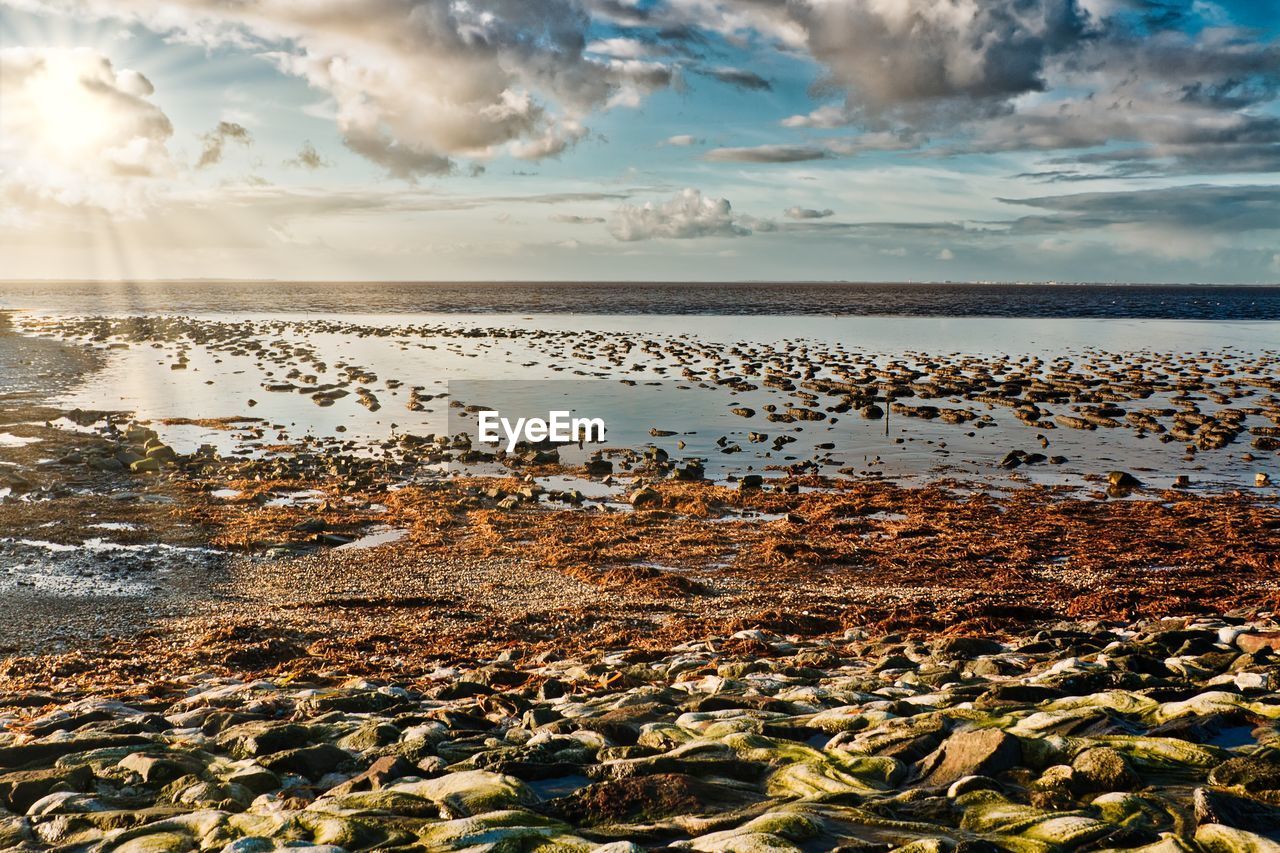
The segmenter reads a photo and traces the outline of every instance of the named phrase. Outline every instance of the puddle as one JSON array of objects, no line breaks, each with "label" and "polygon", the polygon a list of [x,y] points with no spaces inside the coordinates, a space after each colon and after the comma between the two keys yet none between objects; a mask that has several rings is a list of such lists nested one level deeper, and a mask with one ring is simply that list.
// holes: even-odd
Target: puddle
[{"label": "puddle", "polygon": [[283,507],[307,505],[312,505],[322,503],[325,497],[325,493],[319,490],[311,489],[285,493],[269,500],[264,505],[268,507]]},{"label": "puddle", "polygon": [[551,476],[536,478],[537,483],[547,490],[570,492],[576,490],[589,499],[602,499],[619,497],[626,492],[627,485],[616,481],[612,484],[606,484],[598,480],[585,479],[571,476]]},{"label": "puddle", "polygon": [[366,535],[352,542],[340,546],[334,549],[338,551],[371,549],[396,542],[402,539],[407,535],[408,531],[401,528],[391,528],[383,526],[377,526]]},{"label": "puddle", "polygon": [[905,521],[909,519],[908,515],[902,513],[890,511],[878,511],[861,517],[865,519],[886,522],[896,522]]},{"label": "puddle", "polygon": [[192,571],[206,572],[220,556],[210,549],[181,547],[162,544],[125,545],[100,539],[90,539],[82,545],[68,545],[35,539],[0,539],[0,596],[26,594],[79,598],[146,597],[163,590],[172,576]]},{"label": "puddle", "polygon": [[748,521],[765,523],[778,521],[786,519],[786,513],[771,513],[746,510],[738,512],[730,512],[722,516],[706,518],[706,521],[719,523]]},{"label": "puddle", "polygon": [[16,544],[27,548],[40,549],[51,553],[96,552],[129,551],[135,552],[148,551],[160,551],[178,553],[188,553],[211,554],[217,553],[214,549],[198,547],[177,546],[163,543],[125,544],[94,537],[86,539],[83,544],[73,545],[42,540],[24,539],[0,539],[0,544]]},{"label": "puddle", "polygon": [[1210,745],[1226,749],[1233,749],[1254,744],[1255,740],[1253,736],[1254,726],[1245,724],[1224,727],[1215,733],[1205,742]]},{"label": "puddle", "polygon": [[651,569],[670,574],[684,574],[690,570],[679,567],[676,567],[654,562],[645,561],[629,564],[637,567]]},{"label": "puddle", "polygon": [[590,784],[590,780],[583,774],[574,774],[555,778],[527,782],[526,784],[543,800],[567,796]]}]

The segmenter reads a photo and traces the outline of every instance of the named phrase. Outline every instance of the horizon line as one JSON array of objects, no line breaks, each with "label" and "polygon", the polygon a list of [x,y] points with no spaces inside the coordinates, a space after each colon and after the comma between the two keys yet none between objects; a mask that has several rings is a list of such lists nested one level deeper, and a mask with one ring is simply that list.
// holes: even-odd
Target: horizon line
[{"label": "horizon line", "polygon": [[0,286],[20,284],[57,284],[74,285],[97,284],[300,284],[474,285],[659,285],[680,284],[703,285],[852,285],[927,286],[949,285],[962,286],[1024,286],[1165,287],[1280,287],[1280,280],[1267,282],[1121,281],[1068,281],[1056,279],[1030,280],[954,280],[794,279],[605,279],[595,278],[573,279],[409,279],[393,278],[361,279],[334,278],[208,277],[102,278],[25,278],[0,278]]}]

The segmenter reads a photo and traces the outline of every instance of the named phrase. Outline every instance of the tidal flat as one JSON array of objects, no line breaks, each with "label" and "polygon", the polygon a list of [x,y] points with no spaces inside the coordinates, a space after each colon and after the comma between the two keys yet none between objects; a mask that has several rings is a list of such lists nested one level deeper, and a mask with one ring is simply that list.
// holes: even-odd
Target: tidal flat
[{"label": "tidal flat", "polygon": [[[584,318],[78,314],[22,311],[0,320],[0,596],[0,848],[114,850],[639,850],[1274,850],[1280,819],[1280,577],[1279,358],[1265,324],[1002,321],[983,339],[961,321],[805,318]],[[541,444],[501,453],[464,435],[494,382],[568,381],[631,404],[601,449]]]}]

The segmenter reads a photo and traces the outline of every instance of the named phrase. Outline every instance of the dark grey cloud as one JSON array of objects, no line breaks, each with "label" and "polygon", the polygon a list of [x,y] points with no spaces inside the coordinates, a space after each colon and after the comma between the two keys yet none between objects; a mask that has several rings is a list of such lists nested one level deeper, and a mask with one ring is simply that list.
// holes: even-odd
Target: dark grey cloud
[{"label": "dark grey cloud", "polygon": [[1089,20],[1073,0],[994,0],[973,4],[946,3],[933,0],[899,0],[895,3],[853,0],[841,3],[795,3],[788,6],[805,33],[809,51],[828,71],[827,85],[846,93],[852,110],[877,113],[904,105],[945,99],[1002,100],[1045,89],[1045,67],[1057,54],[1075,47],[1090,34]]},{"label": "dark grey cloud", "polygon": [[559,223],[577,225],[601,224],[607,221],[604,217],[563,214],[555,214],[550,217],[551,220]]},{"label": "dark grey cloud", "polygon": [[305,169],[313,171],[333,165],[321,156],[310,141],[305,141],[296,156],[285,161],[284,165]]},{"label": "dark grey cloud", "polygon": [[205,168],[218,164],[222,160],[226,144],[230,142],[248,146],[254,141],[248,129],[238,123],[227,121],[220,121],[215,128],[201,137],[203,145],[201,154],[196,164],[196,168]]},{"label": "dark grey cloud", "polygon": [[784,216],[790,219],[799,220],[805,220],[822,219],[830,217],[834,215],[834,211],[830,209],[816,209],[797,206],[787,208],[784,212]]},{"label": "dark grey cloud", "polygon": [[773,144],[749,147],[723,147],[710,150],[704,155],[704,159],[715,162],[776,163],[790,163],[826,159],[833,155],[827,148],[815,145],[801,145]]},{"label": "dark grey cloud", "polygon": [[1280,186],[1239,186],[1194,185],[1138,191],[1085,193],[1000,200],[1010,204],[1039,208],[1051,213],[1021,218],[1010,225],[1011,234],[1052,234],[1122,225],[1137,225],[1149,228],[1171,227],[1206,233],[1235,234],[1260,231],[1280,231]]},{"label": "dark grey cloud", "polygon": [[1076,150],[1080,152],[1048,162],[1051,172],[1072,164],[1081,167],[1073,177],[1248,172],[1272,172],[1280,165],[1280,122],[1271,109],[1280,90],[1280,45],[1263,42],[1240,30],[1223,29],[1196,36],[1175,32],[1095,42],[1080,54],[1073,67],[1062,69],[1063,84],[1085,93],[1059,97],[985,122],[948,154],[971,151]]},{"label": "dark grey cloud", "polygon": [[699,73],[731,86],[747,91],[767,91],[772,90],[772,83],[760,75],[750,70],[725,66],[698,68]]},{"label": "dark grey cloud", "polygon": [[[813,92],[835,100],[782,123],[794,129],[861,128],[867,141],[808,145],[813,155],[820,146],[835,155],[912,147],[937,155],[1026,151],[1089,151],[1119,144],[1126,150],[1105,153],[1106,160],[1077,159],[1083,170],[1061,169],[1060,181],[1108,175],[1274,172],[1280,160],[1280,42],[1274,36],[1228,25],[1203,26],[1204,16],[1221,13],[1190,0],[993,0],[970,4],[929,0],[817,2],[810,0],[670,0],[651,9],[651,18],[663,10],[681,20],[699,19],[704,27],[734,39],[765,37],[786,49],[806,52],[825,69]],[[773,163],[765,152],[724,158]],[[940,141],[932,147],[924,144],[927,135]]]}]

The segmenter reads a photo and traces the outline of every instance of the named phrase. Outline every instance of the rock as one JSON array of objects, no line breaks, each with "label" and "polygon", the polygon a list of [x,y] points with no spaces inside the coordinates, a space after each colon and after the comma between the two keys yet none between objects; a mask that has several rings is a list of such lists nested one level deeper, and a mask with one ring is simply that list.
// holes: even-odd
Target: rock
[{"label": "rock", "polygon": [[1073,759],[1071,766],[1077,778],[1092,790],[1105,792],[1130,790],[1138,784],[1138,779],[1120,752],[1108,747],[1095,747],[1084,750]]},{"label": "rock", "polygon": [[183,853],[196,850],[200,847],[191,835],[175,831],[157,831],[138,836],[112,848],[113,853]]},{"label": "rock", "polygon": [[1253,756],[1242,756],[1231,758],[1212,769],[1208,775],[1208,781],[1213,785],[1237,787],[1249,792],[1268,791],[1280,791],[1280,760],[1260,754]]},{"label": "rock", "polygon": [[9,817],[0,815],[0,849],[7,850],[27,850],[35,839],[31,829],[30,821],[20,817]]},{"label": "rock", "polygon": [[453,680],[441,686],[430,691],[430,695],[434,698],[446,701],[491,695],[495,691],[490,687],[482,683],[465,679]]},{"label": "rock", "polygon": [[118,763],[119,767],[137,774],[145,785],[165,784],[181,776],[202,771],[204,767],[203,761],[181,754],[152,754],[137,752],[127,756]]},{"label": "rock", "polygon": [[676,468],[674,472],[675,479],[683,481],[702,481],[705,477],[705,470],[701,462],[694,461],[682,466]]},{"label": "rock", "polygon": [[1197,787],[1193,795],[1194,811],[1197,824],[1218,824],[1237,829],[1262,832],[1275,832],[1280,829],[1280,806],[1264,803],[1254,799],[1227,792]]},{"label": "rock", "polygon": [[1002,786],[995,780],[986,776],[972,775],[974,776],[965,776],[952,783],[948,788],[946,796],[950,799],[954,799],[972,791],[983,790],[1002,791]]},{"label": "rock", "polygon": [[539,685],[537,697],[542,700],[552,700],[557,699],[563,696],[568,692],[565,684],[557,678],[548,678]]},{"label": "rock", "polygon": [[644,776],[599,782],[578,790],[571,795],[547,804],[547,813],[571,823],[581,823],[589,826],[625,822],[647,823],[681,815],[706,815],[747,806],[761,800],[762,795],[735,785],[722,784],[683,774],[656,774]]},{"label": "rock", "polygon": [[160,463],[173,462],[177,460],[177,455],[173,448],[166,445],[157,445],[150,448],[146,451],[146,458],[155,460]]},{"label": "rock", "polygon": [[1236,639],[1236,645],[1244,652],[1248,654],[1256,654],[1262,651],[1271,652],[1280,652],[1280,630],[1260,633],[1242,633]]},{"label": "rock", "polygon": [[256,794],[262,794],[279,787],[280,783],[278,776],[265,768],[252,761],[242,761],[233,764],[228,772],[224,772],[222,780],[230,784],[237,784]]},{"label": "rock", "polygon": [[388,723],[376,721],[370,721],[363,724],[353,732],[338,740],[337,745],[346,750],[361,752],[369,751],[379,747],[394,743],[400,739],[401,733],[397,727]]},{"label": "rock", "polygon": [[688,849],[710,853],[714,851],[739,851],[743,853],[780,853],[802,850],[800,844],[821,835],[821,825],[816,818],[798,811],[777,810],[768,812],[743,824],[738,828],[712,832],[698,837],[684,845]]},{"label": "rock", "polygon": [[992,655],[1001,653],[1004,649],[1003,645],[997,641],[985,638],[960,636],[942,638],[935,645],[935,654],[940,657],[950,657],[966,659],[970,659],[985,655]]},{"label": "rock", "polygon": [[34,803],[54,791],[84,792],[94,776],[88,766],[80,765],[69,769],[57,768],[32,770],[9,773],[0,776],[0,803],[13,812],[23,814]]},{"label": "rock", "polygon": [[951,734],[936,751],[921,761],[917,769],[918,784],[928,787],[948,786],[963,777],[977,775],[992,776],[1016,766],[1022,759],[1022,748],[1017,739],[997,729],[980,729]]},{"label": "rock", "polygon": [[1280,853],[1280,844],[1275,841],[1247,831],[1224,826],[1220,824],[1203,824],[1196,831],[1194,840],[1205,853]]},{"label": "rock", "polygon": [[263,766],[275,773],[294,773],[312,779],[317,779],[350,760],[350,755],[336,746],[326,743],[321,743],[311,746],[281,751],[262,759]]},{"label": "rock", "polygon": [[394,781],[408,776],[417,775],[418,768],[400,756],[384,756],[374,761],[367,770],[331,790],[330,794],[343,794],[355,792],[380,789]]},{"label": "rock", "polygon": [[[42,817],[68,814],[81,815],[91,813],[114,811],[113,807],[94,795],[63,791],[51,793],[32,804],[25,813],[29,817]],[[0,837],[4,833],[0,829]]]},{"label": "rock", "polygon": [[637,509],[646,508],[661,507],[662,503],[662,497],[656,490],[646,486],[632,492],[629,498],[629,503]]},{"label": "rock", "polygon": [[608,647],[577,658],[554,646],[537,655],[485,650],[491,657],[415,675],[410,685],[356,680],[337,685],[326,675],[252,682],[205,675],[130,691],[130,702],[62,702],[61,693],[0,695],[0,818],[0,849],[193,850],[264,853],[289,845],[333,852],[373,849],[591,849],[604,839],[621,852],[667,844],[674,849],[969,853],[1125,849],[1164,853],[1268,850],[1280,807],[1277,659],[1263,646],[1274,622],[1189,616],[1124,624],[1047,623],[1020,635],[951,637],[914,633],[881,637],[821,616],[823,636],[811,636],[797,611],[777,611],[672,649]]},{"label": "rock", "polygon": [[239,758],[258,757],[302,746],[310,741],[310,732],[306,727],[291,723],[270,721],[242,723],[224,731],[217,738],[217,742]]},{"label": "rock", "polygon": [[1133,489],[1140,488],[1142,484],[1138,479],[1128,472],[1122,471],[1112,471],[1108,473],[1108,482],[1110,486],[1120,489]]},{"label": "rock", "polygon": [[513,777],[481,770],[473,770],[452,773],[433,779],[415,781],[403,780],[386,787],[382,791],[407,794],[433,802],[440,807],[442,818],[467,817],[500,810],[527,807],[536,803],[538,798],[524,783]]},{"label": "rock", "polygon": [[65,739],[39,741],[12,746],[0,746],[0,769],[20,767],[37,762],[52,761],[78,753],[121,747],[148,745],[151,741],[150,736],[131,734],[103,734],[90,732],[82,735],[77,734]]}]

